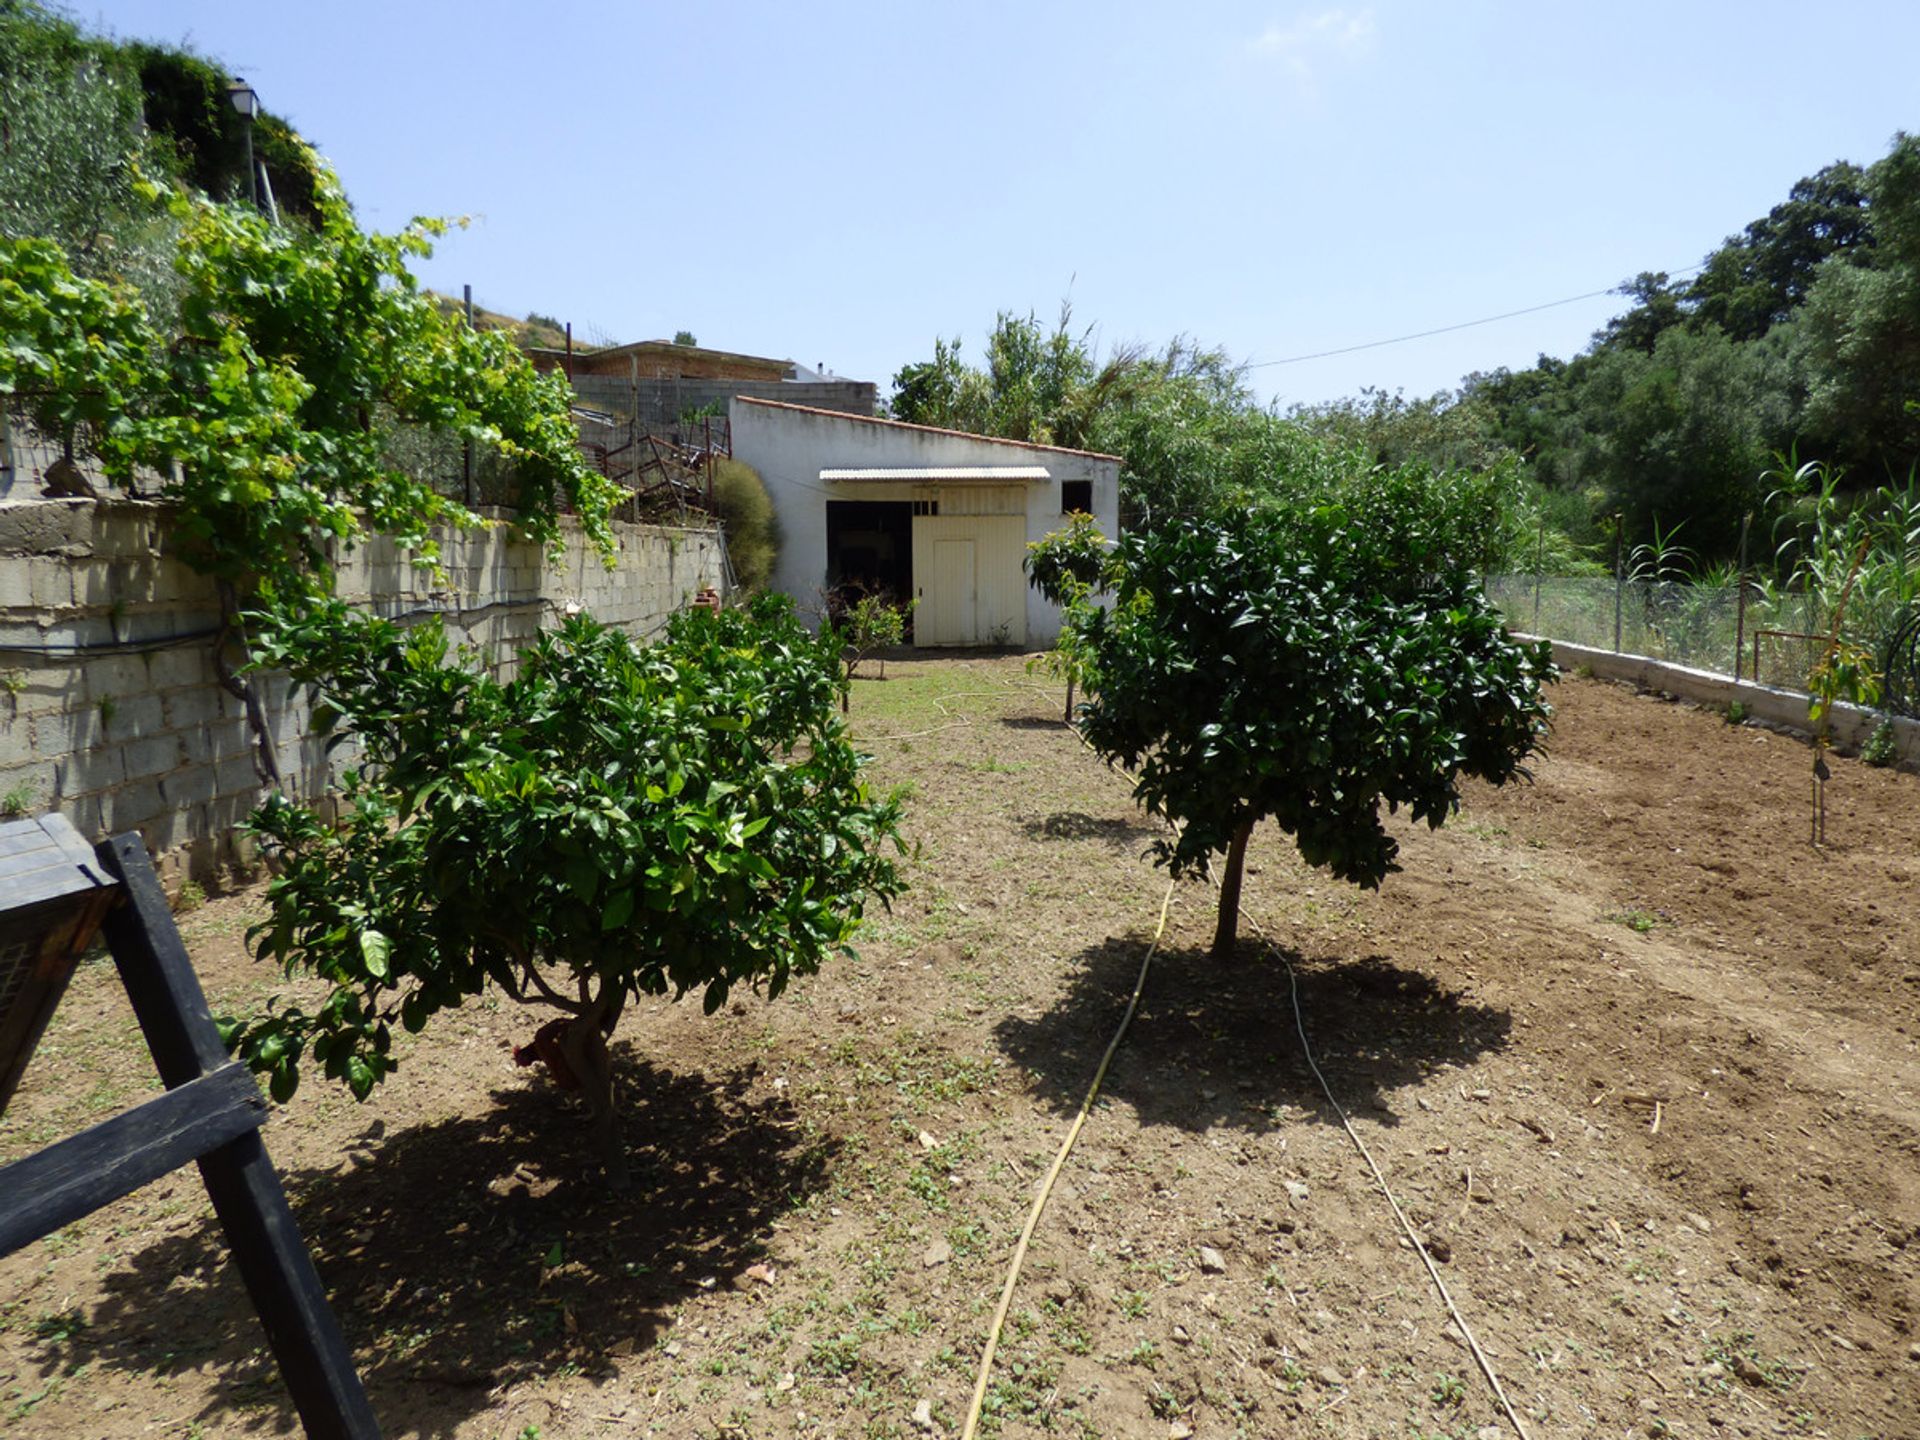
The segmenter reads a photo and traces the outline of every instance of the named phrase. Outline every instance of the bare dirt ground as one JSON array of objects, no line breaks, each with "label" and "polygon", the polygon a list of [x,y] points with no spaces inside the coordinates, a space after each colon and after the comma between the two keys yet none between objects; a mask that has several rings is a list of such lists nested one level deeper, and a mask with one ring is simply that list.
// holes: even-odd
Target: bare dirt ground
[{"label": "bare dirt ground", "polygon": [[[1610,686],[1570,678],[1556,686],[1557,727],[1534,786],[1475,791],[1445,831],[1402,829],[1405,871],[1367,895],[1307,872],[1270,828],[1255,839],[1246,905],[1297,971],[1300,1010],[1322,1069],[1407,1208],[1534,1436],[1920,1436],[1920,900],[1920,781],[1836,760],[1826,849],[1808,845],[1806,744]],[[722,1436],[906,1437],[957,1432],[1014,1235],[1125,1002],[1165,886],[1141,854],[1157,832],[1057,720],[1060,695],[1009,659],[894,662],[853,701],[881,783],[911,785],[912,890],[845,961],[771,1005],[647,1007],[623,1024],[619,1051],[639,1188],[619,1197],[598,1185],[584,1124],[557,1090],[507,1056],[539,1017],[477,1003],[409,1045],[401,1072],[362,1107],[313,1077],[266,1131],[388,1434],[419,1437]],[[1511,1433],[1343,1128],[1301,1059],[1284,963],[1250,935],[1234,964],[1210,964],[1211,894],[1183,885],[1142,1010],[1037,1237],[996,1367],[986,1432],[1010,1436],[1490,1436]],[[270,1435],[296,1428],[197,1181],[185,1171],[0,1264],[0,1431],[10,1436]],[[4,1160],[124,1107],[153,1083],[110,965],[91,963],[77,980],[0,1131]],[[240,943],[258,897],[237,895],[182,918],[216,1008],[252,1006],[282,986]]]}]

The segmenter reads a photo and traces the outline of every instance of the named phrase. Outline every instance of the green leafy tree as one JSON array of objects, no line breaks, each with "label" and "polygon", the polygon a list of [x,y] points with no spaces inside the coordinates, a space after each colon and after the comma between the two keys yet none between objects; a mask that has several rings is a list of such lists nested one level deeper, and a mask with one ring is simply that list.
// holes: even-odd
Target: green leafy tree
[{"label": "green leafy tree", "polygon": [[1860,258],[1871,252],[1874,238],[1862,169],[1841,161],[1795,183],[1787,199],[1710,255],[1698,276],[1685,289],[1691,325],[1713,324],[1736,340],[1756,340],[1790,318],[1806,298],[1817,271],[1830,256],[1843,253]]},{"label": "green leafy tree", "polygon": [[1809,447],[1855,469],[1865,482],[1905,473],[1920,457],[1920,293],[1920,136],[1902,134],[1865,176],[1874,245],[1864,255],[1832,255],[1818,266],[1796,325],[1796,355],[1806,389],[1805,424]]},{"label": "green leafy tree", "polygon": [[936,340],[934,360],[906,366],[896,375],[891,410],[896,419],[1031,442],[1077,446],[1078,419],[1074,410],[1097,373],[1084,336],[1072,333],[1070,307],[1063,304],[1058,325],[1048,332],[1031,313],[1024,317],[1001,311],[987,340],[984,369],[974,370],[960,359],[960,341]]},{"label": "green leafy tree", "polygon": [[276,796],[254,820],[276,861],[267,920],[253,932],[259,955],[330,983],[318,1007],[283,1006],[228,1028],[230,1042],[281,1099],[292,1093],[308,1058],[363,1099],[394,1066],[392,1027],[418,1032],[435,1016],[489,990],[558,1013],[535,1043],[558,1077],[586,1090],[614,1183],[624,1184],[607,1039],[633,996],[699,993],[709,1014],[748,988],[772,998],[850,943],[869,899],[889,900],[901,886],[883,847],[897,843],[898,804],[871,796],[837,710],[840,638],[830,629],[809,636],[783,597],[761,597],[748,612],[682,612],[653,646],[576,618],[521,653],[517,678],[502,685],[449,648],[437,623],[408,630],[329,605],[274,632],[269,658],[315,689],[319,716],[361,747],[340,825]]},{"label": "green leafy tree", "polygon": [[1084,683],[1090,671],[1090,658],[1081,646],[1081,631],[1072,618],[1114,579],[1109,542],[1090,515],[1077,511],[1064,528],[1028,545],[1022,562],[1031,586],[1045,599],[1062,609],[1062,624],[1054,647],[1044,656],[1029,662],[1029,670],[1043,668],[1067,680],[1064,721],[1072,723],[1076,687]]},{"label": "green leafy tree", "polygon": [[693,332],[683,329],[676,331],[671,342],[676,346],[697,347],[698,342]]},{"label": "green leafy tree", "polygon": [[1465,562],[1472,546],[1458,547],[1434,522],[1451,508],[1445,495],[1407,512],[1419,478],[1406,471],[1353,477],[1341,493],[1128,537],[1120,543],[1117,593],[1112,610],[1082,610],[1074,619],[1098,680],[1081,712],[1082,733],[1110,761],[1137,771],[1137,799],[1179,828],[1158,850],[1177,875],[1226,855],[1213,951],[1224,958],[1235,943],[1244,852],[1254,825],[1270,817],[1293,837],[1303,858],[1345,880],[1372,888],[1396,867],[1397,842],[1383,828],[1380,805],[1438,826],[1456,809],[1463,774],[1499,784],[1516,776],[1542,736],[1547,709],[1540,692],[1552,669],[1547,646],[1519,644],[1505,633]]},{"label": "green leafy tree", "polygon": [[905,639],[907,620],[918,601],[910,600],[904,604],[895,604],[888,595],[871,593],[859,596],[845,611],[840,636],[845,658],[845,678],[848,684],[842,691],[842,711],[847,711],[850,697],[850,683],[865,660],[876,652],[901,645]]}]

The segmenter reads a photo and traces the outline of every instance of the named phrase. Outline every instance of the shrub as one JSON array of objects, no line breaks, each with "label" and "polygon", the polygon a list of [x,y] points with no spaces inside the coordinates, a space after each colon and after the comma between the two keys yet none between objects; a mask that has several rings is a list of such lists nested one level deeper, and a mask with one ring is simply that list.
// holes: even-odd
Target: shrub
[{"label": "shrub", "polygon": [[1898,737],[1892,720],[1886,717],[1863,744],[1860,754],[1862,760],[1869,765],[1878,768],[1888,768],[1897,763],[1899,756]]},{"label": "shrub", "polygon": [[307,1055],[362,1099],[393,1067],[390,1025],[417,1032],[435,1015],[487,990],[559,1012],[528,1049],[587,1091],[615,1183],[624,1183],[606,1041],[631,996],[700,993],[709,1014],[748,987],[773,998],[851,941],[869,897],[888,902],[901,884],[882,847],[897,842],[898,803],[872,799],[834,704],[841,688],[838,635],[809,636],[784,597],[763,597],[748,611],[684,611],[650,647],[578,617],[521,653],[518,678],[503,685],[451,655],[437,622],[406,630],[332,606],[263,640],[263,663],[287,665],[316,691],[315,725],[358,738],[365,758],[346,786],[346,819],[337,829],[312,811],[275,796],[252,822],[279,862],[267,920],[252,933],[259,956],[332,982],[317,1010],[283,1007],[227,1026],[230,1044],[286,1098]]},{"label": "shrub", "polygon": [[743,462],[728,458],[717,460],[714,471],[714,498],[737,581],[750,592],[764,589],[771,579],[776,566],[781,535],[771,499],[759,474]]}]

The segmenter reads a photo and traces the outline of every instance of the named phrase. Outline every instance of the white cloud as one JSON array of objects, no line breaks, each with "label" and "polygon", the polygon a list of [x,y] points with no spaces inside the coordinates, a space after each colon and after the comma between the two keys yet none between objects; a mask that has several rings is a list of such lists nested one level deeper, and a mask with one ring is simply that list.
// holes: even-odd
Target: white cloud
[{"label": "white cloud", "polygon": [[1280,64],[1302,82],[1310,83],[1321,60],[1334,57],[1357,57],[1370,51],[1376,28],[1371,8],[1352,11],[1336,8],[1269,25],[1248,47],[1254,55]]}]

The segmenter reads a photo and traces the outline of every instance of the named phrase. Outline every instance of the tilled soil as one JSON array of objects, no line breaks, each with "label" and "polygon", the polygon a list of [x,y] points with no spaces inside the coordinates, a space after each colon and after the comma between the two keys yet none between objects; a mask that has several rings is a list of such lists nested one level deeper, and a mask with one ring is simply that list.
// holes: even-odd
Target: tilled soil
[{"label": "tilled soil", "polygon": [[[984,1434],[1153,1437],[1299,1434],[1472,1437],[1514,1433],[1301,1048],[1294,1005],[1326,1082],[1434,1256],[1448,1288],[1532,1435],[1920,1435],[1920,1057],[1920,787],[1912,776],[1834,760],[1826,846],[1809,845],[1806,743],[1589,680],[1557,684],[1555,734],[1530,786],[1473,790],[1444,831],[1398,825],[1404,871],[1364,894],[1307,871],[1271,827],[1255,837],[1237,958],[1211,962],[1212,893],[1179,885],[1139,1014],[1038,1231],[995,1368]],[[773,1005],[641,1007],[617,1043],[637,1188],[608,1193],[572,1102],[507,1053],[542,1017],[477,1002],[407,1046],[401,1070],[363,1107],[312,1078],[266,1132],[388,1435],[483,1437],[956,1435],[1015,1234],[1126,1003],[1166,888],[1143,854],[1160,832],[1057,720],[1061,696],[1008,658],[889,662],[886,679],[857,685],[853,714],[884,784],[910,785],[911,893],[874,921],[857,961],[838,962]],[[186,1170],[0,1263],[0,1432],[21,1437],[280,1434],[295,1425],[194,1173]],[[154,1085],[110,964],[86,965],[0,1128],[6,1160],[127,1106]],[[245,1008],[286,987],[240,943],[259,897],[243,892],[181,918],[215,1008]]]}]

